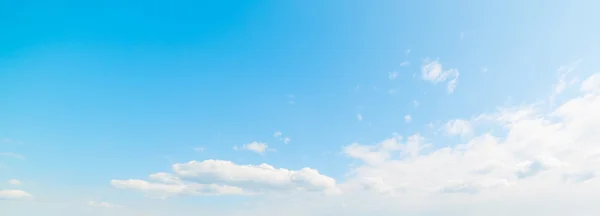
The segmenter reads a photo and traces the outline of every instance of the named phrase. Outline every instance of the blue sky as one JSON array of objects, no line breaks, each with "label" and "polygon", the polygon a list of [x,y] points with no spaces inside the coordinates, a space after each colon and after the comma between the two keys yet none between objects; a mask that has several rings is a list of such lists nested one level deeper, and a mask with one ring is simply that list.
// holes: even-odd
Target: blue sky
[{"label": "blue sky", "polygon": [[[4,2],[0,4],[0,20],[4,20],[0,34],[0,141],[0,189],[27,191],[35,201],[0,201],[0,213],[6,211],[9,216],[26,214],[28,206],[45,205],[39,203],[103,202],[117,203],[132,213],[151,202],[157,208],[191,208],[195,206],[213,206],[215,215],[220,214],[230,206],[270,200],[271,196],[180,196],[166,200],[149,198],[138,191],[121,190],[112,180],[145,179],[152,173],[172,172],[172,166],[190,161],[220,160],[242,165],[266,163],[277,168],[296,170],[309,167],[341,184],[350,184],[361,166],[369,166],[367,160],[349,151],[350,144],[374,145],[392,137],[419,135],[430,145],[428,152],[477,140],[478,135],[452,137],[448,124],[455,119],[471,120],[483,113],[495,112],[500,107],[520,106],[549,99],[564,74],[570,86],[576,86],[598,70],[600,32],[596,26],[598,3],[591,1],[418,1],[353,1],[227,1],[217,2],[106,1],[99,3],[60,1]],[[543,109],[553,109],[575,97],[576,93],[566,91]],[[84,207],[72,212],[101,211]],[[70,215],[63,210],[54,210],[54,215]],[[449,92],[448,84],[455,81],[456,88]],[[7,182],[11,179],[19,180],[19,186]],[[161,215],[160,209],[150,215]]]}]

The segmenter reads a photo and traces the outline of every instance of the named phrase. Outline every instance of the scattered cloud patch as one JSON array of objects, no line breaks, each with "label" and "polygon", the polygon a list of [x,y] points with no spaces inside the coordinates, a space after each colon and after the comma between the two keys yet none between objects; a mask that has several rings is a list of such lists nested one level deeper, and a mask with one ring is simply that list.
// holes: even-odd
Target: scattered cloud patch
[{"label": "scattered cloud patch", "polygon": [[471,123],[468,121],[460,119],[454,119],[456,120],[451,120],[446,123],[444,128],[446,133],[449,135],[454,135],[465,136],[469,135],[473,133],[473,129]]},{"label": "scattered cloud patch", "polygon": [[415,108],[418,108],[420,106],[420,102],[416,100],[412,100],[414,101],[412,103]]},{"label": "scattered cloud patch", "polygon": [[436,84],[440,83],[447,82],[447,92],[451,94],[455,91],[458,80],[459,75],[459,71],[456,69],[443,70],[442,65],[436,60],[425,59],[421,68],[422,75],[422,79],[431,83]]},{"label": "scattered cloud patch", "polygon": [[273,136],[281,141],[285,144],[289,144],[291,142],[291,138],[287,137],[284,137],[282,132],[281,132],[277,131],[279,132],[275,132]]},{"label": "scattered cloud patch", "polygon": [[257,142],[256,141],[251,143],[243,145],[242,148],[242,149],[254,152],[260,154],[264,154],[268,147],[267,143]]}]

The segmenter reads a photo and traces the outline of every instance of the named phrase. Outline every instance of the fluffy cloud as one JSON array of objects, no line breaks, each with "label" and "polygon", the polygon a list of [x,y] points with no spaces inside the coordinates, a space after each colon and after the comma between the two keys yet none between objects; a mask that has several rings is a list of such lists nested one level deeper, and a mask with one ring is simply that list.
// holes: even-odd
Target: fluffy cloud
[{"label": "fluffy cloud", "polygon": [[182,178],[199,183],[216,183],[237,186],[250,191],[287,190],[300,190],[317,191],[332,192],[336,191],[336,184],[335,180],[327,176],[320,174],[317,170],[309,168],[304,168],[296,171],[281,168],[277,169],[272,166],[267,164],[253,165],[238,165],[230,161],[212,160],[201,161],[203,162],[193,161],[182,164],[173,164],[173,172]]},{"label": "fluffy cloud", "polygon": [[[387,139],[378,144],[366,145],[355,143],[344,147],[343,152],[349,157],[361,160],[364,164],[352,169],[348,176],[348,180],[341,184],[345,194],[361,193],[363,191],[410,202],[416,205],[446,205],[457,201],[472,202],[491,199],[507,201],[517,197],[523,199],[536,191],[584,194],[589,197],[593,195],[592,191],[600,188],[600,183],[596,178],[600,170],[600,97],[598,75],[589,78],[582,83],[581,88],[584,94],[568,101],[553,110],[545,111],[535,105],[514,108],[500,109],[497,113],[487,114],[473,119],[472,121],[484,121],[498,126],[502,130],[494,133],[490,132],[475,135],[468,141],[455,145],[428,145],[424,138],[416,135],[404,141],[398,138]],[[465,120],[452,120],[445,125],[449,134],[463,135],[473,133],[472,124]]]},{"label": "fluffy cloud", "polygon": [[112,180],[111,185],[116,188],[140,191],[151,197],[160,198],[166,198],[179,195],[192,195],[196,196],[209,195],[246,195],[259,194],[269,192],[301,191],[314,192],[320,192],[328,194],[332,194],[339,193],[335,180],[327,176],[320,174],[317,170],[309,168],[304,168],[299,170],[277,169],[267,164],[253,165],[239,165],[229,161],[213,160],[199,161],[191,161],[187,163],[173,165],[173,174],[165,173],[158,173],[148,176],[153,182],[135,179],[125,180]]},{"label": "fluffy cloud", "polygon": [[456,69],[443,70],[442,65],[436,60],[425,59],[421,68],[422,79],[430,82],[435,84],[447,81],[447,92],[451,94],[455,90],[458,80],[459,75],[459,71]]},{"label": "fluffy cloud", "polygon": [[98,207],[111,209],[118,208],[123,208],[123,206],[118,205],[105,202],[101,202],[89,201],[87,204],[90,206],[94,207]]},{"label": "fluffy cloud", "polygon": [[14,200],[27,199],[33,197],[32,195],[24,191],[20,190],[0,190],[0,200]]},{"label": "fluffy cloud", "polygon": [[447,122],[444,127],[445,132],[450,135],[456,135],[465,136],[469,135],[473,133],[473,129],[471,123],[465,120],[459,119],[455,119],[457,120],[452,120]]},{"label": "fluffy cloud", "polygon": [[246,144],[242,146],[242,150],[243,149],[254,152],[260,154],[264,154],[268,147],[269,146],[265,143],[257,142],[251,142],[253,143]]}]

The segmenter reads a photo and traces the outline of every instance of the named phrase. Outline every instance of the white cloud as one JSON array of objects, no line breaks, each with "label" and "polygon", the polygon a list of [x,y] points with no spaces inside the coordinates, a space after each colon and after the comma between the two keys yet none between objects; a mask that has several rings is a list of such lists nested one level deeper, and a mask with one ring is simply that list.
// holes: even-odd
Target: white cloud
[{"label": "white cloud", "polygon": [[442,82],[446,82],[448,79],[447,86],[447,92],[451,94],[456,88],[457,83],[459,75],[459,71],[456,69],[443,70],[442,65],[436,60],[425,59],[421,68],[422,75],[422,79],[430,82],[436,84]]},{"label": "white cloud", "polygon": [[357,117],[358,121],[362,121],[363,118],[361,114],[357,114]]},{"label": "white cloud", "polygon": [[262,154],[267,150],[268,146],[266,143],[258,142],[254,141],[256,142],[248,143],[250,144],[246,144],[241,148],[243,149],[257,153]]},{"label": "white cloud", "polygon": [[9,184],[14,185],[19,185],[22,183],[18,180],[16,179],[12,179],[8,181]]},{"label": "white cloud", "polygon": [[[374,205],[378,203],[379,208],[394,209],[389,215],[400,212],[393,206],[399,204],[406,210],[425,211],[456,206],[455,210],[465,212],[473,206],[485,205],[502,211],[507,204],[514,205],[523,202],[527,210],[539,210],[542,203],[549,205],[576,206],[578,202],[590,204],[600,196],[596,193],[600,188],[600,180],[596,179],[600,170],[600,92],[594,91],[595,79],[592,75],[582,85],[583,95],[570,99],[553,110],[547,111],[535,108],[535,105],[500,109],[495,113],[483,115],[472,120],[498,126],[503,131],[496,134],[489,132],[475,134],[471,121],[457,119],[444,124],[449,134],[463,135],[472,134],[472,138],[458,144],[443,144],[427,145],[426,139],[417,135],[403,142],[399,139],[389,139],[373,145],[354,143],[344,147],[343,151],[346,156],[361,160],[363,164],[353,167],[340,187],[348,199],[365,205],[369,202]],[[577,211],[590,213],[600,211],[597,207],[595,211]],[[438,146],[434,149],[424,148],[428,146]],[[550,215],[564,215],[554,212]],[[362,199],[356,197],[370,197]]]},{"label": "white cloud", "polygon": [[118,205],[105,202],[102,202],[88,201],[87,205],[94,207],[98,207],[111,209],[118,208],[123,208],[123,206]]},{"label": "white cloud", "polygon": [[33,197],[32,195],[24,191],[20,190],[0,190],[0,200],[17,200],[28,199]]},{"label": "white cloud", "polygon": [[163,199],[180,195],[204,196],[219,195],[248,195],[279,192],[316,192],[328,194],[335,194],[339,193],[335,180],[327,176],[320,174],[317,170],[309,168],[303,168],[299,170],[292,170],[277,168],[267,164],[253,165],[239,165],[229,161],[215,160],[207,160],[200,162],[196,161],[174,164],[172,168],[174,174],[160,173],[153,174],[149,177],[153,182],[135,179],[125,180],[112,180],[111,185],[116,188],[139,191],[150,197]]},{"label": "white cloud", "polygon": [[25,156],[15,153],[11,152],[0,152],[0,157],[7,157],[23,160],[27,159],[25,157]]},{"label": "white cloud", "polygon": [[175,183],[175,182],[162,183],[152,182],[136,179],[130,179],[128,180],[111,180],[111,186],[118,189],[132,190],[141,192],[152,198],[166,199],[175,196],[183,195],[194,196],[207,196],[230,195],[245,195],[245,192],[241,188],[224,185],[210,184],[184,183],[183,181]]},{"label": "white cloud", "polygon": [[389,80],[395,80],[397,77],[398,73],[394,71],[395,72],[389,72],[388,75]]},{"label": "white cloud", "polygon": [[459,119],[454,119],[456,120],[451,120],[446,123],[444,128],[446,133],[450,135],[456,135],[465,136],[469,135],[473,133],[473,129],[471,123],[465,120]]},{"label": "white cloud", "polygon": [[407,115],[404,116],[405,123],[406,122],[408,123],[412,121],[412,117],[411,116],[407,114]]},{"label": "white cloud", "polygon": [[400,63],[400,66],[403,67],[410,65],[410,62],[406,61],[404,61]]},{"label": "white cloud", "polygon": [[238,165],[230,161],[212,160],[201,161],[191,161],[187,163],[173,165],[173,172],[184,179],[201,183],[207,182],[237,186],[250,191],[279,190],[304,190],[315,191],[332,192],[337,190],[335,180],[319,173],[316,169],[304,168],[297,171],[284,169],[277,169],[270,165],[266,164],[262,164],[257,166],[251,165]]},{"label": "white cloud", "polygon": [[284,142],[284,144],[289,144],[291,142],[291,138],[287,137],[283,137],[283,133],[281,132],[275,132],[273,136]]},{"label": "white cloud", "polygon": [[596,92],[600,91],[600,74],[595,74],[590,77],[582,82],[581,87],[580,89],[585,92]]}]

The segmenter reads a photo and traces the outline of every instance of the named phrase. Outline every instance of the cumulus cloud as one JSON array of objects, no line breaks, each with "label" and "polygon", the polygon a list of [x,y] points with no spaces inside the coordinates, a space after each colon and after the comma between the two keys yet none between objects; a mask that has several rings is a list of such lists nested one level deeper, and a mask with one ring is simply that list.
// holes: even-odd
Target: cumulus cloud
[{"label": "cumulus cloud", "polygon": [[321,174],[316,169],[304,168],[298,170],[278,169],[268,164],[252,165],[239,165],[230,161],[215,160],[191,161],[187,163],[179,163],[172,166],[173,174],[167,173],[158,173],[150,175],[150,181],[136,179],[122,180],[112,180],[111,185],[116,188],[140,191],[151,197],[160,198],[167,198],[179,195],[192,195],[196,196],[217,195],[252,195],[264,193],[294,191],[318,192],[328,194],[335,194],[340,192],[334,179]]},{"label": "cumulus cloud", "polygon": [[32,195],[24,191],[20,190],[0,190],[0,200],[17,200],[28,199],[33,197]]},{"label": "cumulus cloud", "polygon": [[451,94],[455,90],[458,80],[459,75],[459,71],[456,69],[443,70],[442,65],[436,60],[425,59],[421,68],[422,79],[430,82],[434,84],[442,83],[447,81],[447,92]]},{"label": "cumulus cloud", "polygon": [[444,128],[446,133],[450,135],[456,135],[465,136],[469,135],[473,133],[473,129],[471,123],[465,120],[460,119],[456,119],[447,122]]},{"label": "cumulus cloud", "polygon": [[[600,92],[595,91],[600,85],[596,85],[597,76],[591,76],[580,85],[584,95],[570,99],[553,110],[545,111],[535,105],[500,109],[494,113],[482,115],[470,121],[483,121],[499,126],[503,131],[496,133],[486,132],[474,135],[471,122],[466,120],[453,120],[448,122],[445,128],[449,134],[461,135],[473,134],[472,138],[458,144],[448,145],[433,144],[428,145],[425,138],[416,135],[406,141],[396,138],[385,140],[380,143],[366,145],[354,143],[344,147],[343,151],[346,156],[360,160],[364,163],[355,167],[350,171],[346,181],[341,184],[345,194],[359,193],[363,191],[389,197],[394,200],[409,200],[415,204],[428,206],[449,204],[457,201],[472,202],[489,199],[508,201],[517,197],[531,196],[536,191],[560,191],[566,193],[586,194],[593,197],[592,191],[600,188],[600,183],[596,178],[600,169]],[[428,146],[438,146],[437,148],[424,148]]]},{"label": "cumulus cloud", "polygon": [[118,208],[123,208],[123,206],[109,203],[105,202],[88,201],[87,205],[94,207],[98,207],[111,209]]},{"label": "cumulus cloud", "polygon": [[243,149],[254,152],[260,154],[264,154],[268,147],[269,146],[265,143],[259,142],[251,142],[253,143],[246,144],[242,146],[242,150]]}]

